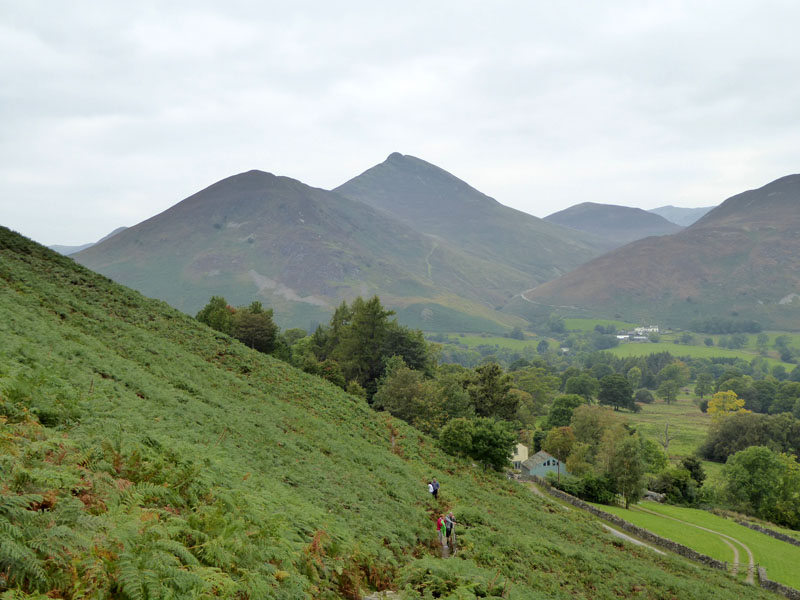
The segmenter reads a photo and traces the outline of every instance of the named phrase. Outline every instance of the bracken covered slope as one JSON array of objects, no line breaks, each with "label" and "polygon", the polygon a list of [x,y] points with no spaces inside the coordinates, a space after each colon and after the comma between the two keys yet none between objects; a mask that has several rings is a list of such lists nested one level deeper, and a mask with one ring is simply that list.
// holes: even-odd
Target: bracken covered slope
[{"label": "bracken covered slope", "polygon": [[[0,227],[0,566],[0,590],[9,598],[115,598],[122,599],[227,598],[246,599],[357,598],[372,589],[396,589],[408,598],[711,598],[768,597],[718,572],[617,542],[587,516],[554,508],[516,483],[440,453],[429,438],[335,388],[203,326],[164,303],[148,299]],[[437,557],[433,518],[443,509],[453,509],[461,524],[459,553],[449,561]],[[433,475],[442,482],[441,505],[434,505],[423,483]]]}]

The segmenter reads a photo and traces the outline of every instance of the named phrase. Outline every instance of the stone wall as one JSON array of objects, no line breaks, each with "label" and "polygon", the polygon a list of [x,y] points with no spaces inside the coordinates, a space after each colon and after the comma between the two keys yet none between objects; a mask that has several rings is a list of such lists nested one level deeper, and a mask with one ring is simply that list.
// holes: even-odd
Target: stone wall
[{"label": "stone wall", "polygon": [[[687,547],[657,535],[649,531],[634,525],[617,516],[602,510],[551,486],[546,480],[535,476],[524,476],[519,479],[534,482],[554,497],[573,505],[615,525],[621,529],[655,545],[713,568],[727,570],[727,564],[697,552]],[[791,600],[800,600],[800,591],[768,579],[765,567],[757,566],[759,584],[763,588],[782,595]],[[753,529],[785,541],[789,536],[753,525],[740,523]],[[790,543],[800,544],[792,537]]]},{"label": "stone wall", "polygon": [[699,553],[692,549],[660,536],[626,521],[619,517],[601,510],[579,499],[553,487],[547,481],[535,476],[521,477],[522,480],[532,481],[546,490],[549,494],[574,506],[595,515],[602,519],[639,538],[667,550],[710,567],[727,571],[727,562],[723,562],[703,554]]},{"label": "stone wall", "polygon": [[767,576],[766,569],[760,566],[757,568],[760,587],[782,595],[791,600],[800,600],[800,591],[768,579]]},{"label": "stone wall", "polygon": [[737,521],[738,524],[785,542],[798,546],[800,546],[800,540],[785,534],[762,527],[758,525],[742,521]]}]

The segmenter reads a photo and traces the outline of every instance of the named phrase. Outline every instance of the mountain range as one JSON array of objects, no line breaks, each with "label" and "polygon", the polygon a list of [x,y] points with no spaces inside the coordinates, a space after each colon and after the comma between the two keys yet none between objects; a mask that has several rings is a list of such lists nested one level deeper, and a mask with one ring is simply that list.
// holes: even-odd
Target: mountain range
[{"label": "mountain range", "polygon": [[800,316],[800,175],[789,175],[759,188],[733,196],[706,214],[690,227],[676,234],[639,240],[595,259],[556,280],[540,285],[524,294],[525,299],[540,306],[581,314],[609,317],[624,315],[626,319],[685,325],[695,319],[712,316],[734,320],[753,319],[765,326],[783,329],[797,329]]},{"label": "mountain range", "polygon": [[393,153],[383,162],[330,191],[311,187],[296,180],[260,171],[250,171],[224,179],[182,201],[166,211],[74,255],[78,262],[193,315],[214,295],[224,296],[234,306],[259,300],[273,309],[280,326],[309,328],[328,320],[332,308],[357,296],[379,295],[404,324],[427,331],[502,332],[553,312],[655,322],[679,327],[706,316],[755,320],[766,326],[796,330],[800,307],[799,176],[793,175],[728,199],[684,230],[650,211],[586,202],[542,219],[508,208],[442,169],[415,157]]},{"label": "mountain range", "polygon": [[402,323],[428,330],[507,331],[519,318],[497,311],[519,292],[566,272],[602,252],[602,243],[592,236],[555,225],[504,206],[441,169],[416,158],[393,154],[383,163],[332,191],[311,187],[292,179],[254,170],[222,180],[149,219],[75,255],[75,259],[86,266],[189,313],[195,313],[213,295],[223,295],[231,304],[248,304],[256,298],[273,308],[280,325],[306,328],[326,319],[334,306],[357,296],[378,294],[386,305],[398,311]]}]

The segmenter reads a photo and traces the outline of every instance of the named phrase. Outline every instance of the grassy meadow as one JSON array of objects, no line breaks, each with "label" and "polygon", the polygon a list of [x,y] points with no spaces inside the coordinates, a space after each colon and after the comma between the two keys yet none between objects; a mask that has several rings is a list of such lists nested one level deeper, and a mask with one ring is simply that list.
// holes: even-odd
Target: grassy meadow
[{"label": "grassy meadow", "polygon": [[[607,351],[619,357],[643,356],[663,352],[668,352],[677,357],[686,356],[697,358],[712,358],[716,357],[737,358],[749,362],[760,356],[755,350],[742,349],[734,350],[714,346],[678,344],[666,341],[654,342],[625,342]],[[770,366],[781,365],[789,371],[793,369],[796,365],[783,362],[776,358],[768,356],[764,358]]]},{"label": "grassy meadow", "polygon": [[539,341],[547,338],[537,337],[527,337],[522,340],[500,336],[492,336],[460,334],[451,334],[452,338],[460,343],[470,348],[476,348],[480,346],[493,346],[514,351],[520,351],[526,348],[535,348]]},{"label": "grassy meadow", "polygon": [[[737,524],[735,521],[718,516],[707,511],[648,502],[644,502],[639,506],[634,506],[628,510],[618,507],[598,506],[603,510],[617,515],[635,524],[715,558],[731,563],[733,559],[732,550],[716,535],[665,517],[670,517],[727,535],[749,547],[757,564],[766,567],[769,578],[800,590],[800,572],[796,569],[800,561],[800,548]],[[744,574],[748,559],[747,554],[739,544],[740,575]],[[642,509],[663,515],[657,516],[643,511]]]},{"label": "grassy meadow", "polygon": [[[396,589],[403,598],[740,598],[746,589],[728,576],[678,558],[616,544],[587,515],[558,510],[514,481],[438,451],[434,440],[332,385],[250,349],[158,301],[150,300],[0,227],[0,532],[0,593],[5,599],[85,598],[135,600],[188,598],[299,599],[359,598],[373,590]],[[435,516],[451,508],[459,522],[459,553],[445,563],[436,544]],[[438,504],[427,494],[425,482],[435,475],[443,486]],[[747,588],[749,598],[772,598],[765,591]]]},{"label": "grassy meadow", "polygon": [[612,325],[618,330],[632,330],[633,328],[641,326],[641,324],[632,323],[624,321],[582,318],[564,318],[564,324],[567,331],[573,331],[586,332],[593,331],[598,324],[604,327]]},{"label": "grassy meadow", "polygon": [[635,426],[641,434],[658,441],[664,439],[665,426],[669,424],[669,435],[674,437],[669,444],[669,455],[673,458],[693,455],[705,438],[711,419],[709,415],[701,411],[692,398],[683,395],[670,405],[658,399],[650,404],[642,404],[640,413],[625,413],[624,418]]}]

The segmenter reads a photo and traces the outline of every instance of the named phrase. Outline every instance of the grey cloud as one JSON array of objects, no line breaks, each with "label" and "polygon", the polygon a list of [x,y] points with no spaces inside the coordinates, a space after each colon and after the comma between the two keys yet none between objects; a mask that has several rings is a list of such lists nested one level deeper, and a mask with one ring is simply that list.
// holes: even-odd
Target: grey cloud
[{"label": "grey cloud", "polygon": [[79,1],[68,5],[0,2],[0,80],[12,83],[0,88],[0,222],[46,243],[75,244],[95,240],[120,225],[133,225],[222,177],[254,167],[291,176],[321,187],[333,187],[398,150],[434,162],[504,203],[540,216],[586,200],[652,207],[665,204],[708,205],[793,171],[800,144],[798,120],[800,41],[793,30],[800,8],[789,2],[643,3],[639,2],[507,3],[385,3],[275,2],[200,2],[105,4]]}]

